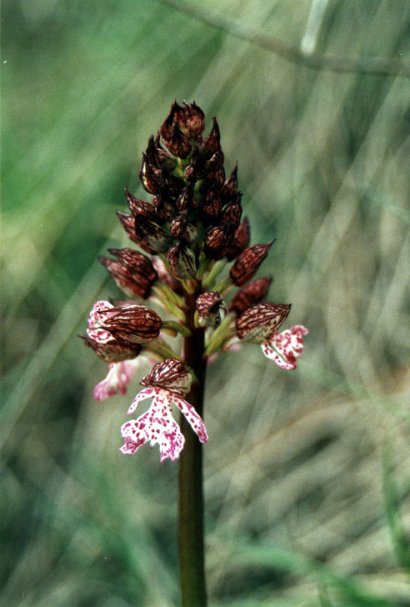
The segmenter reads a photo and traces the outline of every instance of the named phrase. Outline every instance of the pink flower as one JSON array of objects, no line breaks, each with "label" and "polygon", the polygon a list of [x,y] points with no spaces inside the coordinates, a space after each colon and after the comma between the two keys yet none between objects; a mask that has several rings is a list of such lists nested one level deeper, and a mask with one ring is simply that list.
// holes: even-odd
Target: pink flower
[{"label": "pink flower", "polygon": [[108,365],[108,373],[105,379],[98,383],[93,390],[93,396],[95,400],[102,401],[118,393],[125,394],[128,386],[138,367],[141,363],[141,358],[135,358],[131,360],[126,360],[119,362],[113,362]]},{"label": "pink flower", "polygon": [[183,414],[202,443],[207,442],[208,438],[207,431],[203,421],[192,405],[177,394],[163,388],[155,387],[147,387],[136,396],[129,409],[128,414],[134,413],[140,401],[153,397],[151,405],[147,412],[137,418],[122,424],[121,431],[124,443],[120,450],[125,454],[135,454],[144,443],[149,442],[151,447],[158,443],[162,462],[168,458],[173,461],[178,458],[184,444],[185,440],[177,423],[172,416],[171,405],[176,406]]},{"label": "pink flower", "polygon": [[287,370],[297,369],[297,360],[303,352],[304,346],[303,341],[303,337],[308,334],[308,329],[302,325],[294,325],[289,329],[285,330],[280,333],[276,333],[267,340],[261,345],[263,353],[270,359],[274,361],[280,368]]}]

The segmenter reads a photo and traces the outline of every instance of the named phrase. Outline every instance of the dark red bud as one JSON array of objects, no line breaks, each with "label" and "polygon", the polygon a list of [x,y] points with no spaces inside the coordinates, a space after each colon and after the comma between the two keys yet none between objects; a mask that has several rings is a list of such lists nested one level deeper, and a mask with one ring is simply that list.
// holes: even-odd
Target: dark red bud
[{"label": "dark red bud", "polygon": [[237,258],[230,270],[230,276],[235,285],[240,286],[244,284],[254,276],[262,262],[266,258],[273,243],[273,240],[271,243],[256,245],[246,248]]},{"label": "dark red bud", "polygon": [[223,169],[224,160],[224,156],[221,150],[218,150],[212,155],[210,159],[206,162],[205,167],[207,173],[212,173],[216,171],[223,170],[223,174],[225,179],[224,167]]},{"label": "dark red bud", "polygon": [[219,292],[210,291],[201,294],[196,301],[196,307],[198,312],[199,322],[200,326],[211,326],[215,327],[220,325],[221,319],[220,311],[223,306],[223,299]]},{"label": "dark red bud", "polygon": [[235,199],[238,192],[238,180],[237,176],[238,168],[236,164],[229,178],[225,182],[222,188],[222,198],[225,203],[229,202]]},{"label": "dark red bud", "polygon": [[142,249],[151,254],[166,252],[172,243],[172,239],[158,223],[149,219],[142,215],[140,215],[136,218],[135,229],[136,242]]},{"label": "dark red bud", "polygon": [[189,392],[192,381],[192,377],[186,366],[180,361],[175,359],[169,358],[160,363],[157,363],[152,369],[150,373],[143,378],[139,383],[143,386],[150,387],[152,386],[168,390],[184,397]]},{"label": "dark red bud", "polygon": [[168,197],[177,198],[180,194],[184,186],[183,180],[171,174],[167,174],[164,179],[164,183],[162,188],[161,193],[164,197]]},{"label": "dark red bud", "polygon": [[191,103],[184,102],[182,107],[175,101],[172,105],[170,111],[161,128],[161,134],[164,139],[172,137],[172,129],[178,127],[183,134],[188,138],[200,139],[200,136],[205,126],[204,114],[202,110],[197,106],[195,102]]},{"label": "dark red bud", "polygon": [[171,108],[170,113],[160,128],[160,131],[163,142],[166,147],[173,155],[184,159],[191,151],[191,144],[188,138],[181,131],[178,125],[178,118],[179,114],[183,109],[175,102]]},{"label": "dark red bud", "polygon": [[190,211],[193,207],[193,188],[191,184],[187,184],[182,190],[176,201],[176,205],[177,209],[181,212],[185,212]]},{"label": "dark red bud", "polygon": [[161,137],[165,140],[171,138],[173,129],[177,123],[178,119],[178,114],[182,109],[175,100],[171,107],[170,111],[160,128],[160,133]]},{"label": "dark red bud", "polygon": [[230,261],[239,256],[242,251],[248,247],[250,240],[250,227],[247,218],[245,218],[242,223],[238,226],[228,247],[227,248],[225,254]]},{"label": "dark red bud", "polygon": [[115,339],[126,345],[143,343],[155,339],[159,334],[162,324],[161,319],[155,311],[145,306],[133,304],[122,307],[115,307],[109,310],[109,314],[100,324],[101,328],[105,329],[111,333]]},{"label": "dark red bud", "polygon": [[171,269],[175,276],[182,279],[191,278],[195,276],[197,269],[196,259],[193,251],[187,246],[185,244],[179,243],[169,249],[167,256]]},{"label": "dark red bud", "polygon": [[189,244],[193,242],[197,239],[198,235],[198,230],[195,225],[189,222],[185,216],[179,215],[171,222],[170,226],[170,230],[173,237],[182,241]]},{"label": "dark red bud", "polygon": [[170,173],[176,168],[177,164],[177,160],[167,152],[161,148],[157,148],[158,163],[160,168]]},{"label": "dark red bud", "polygon": [[156,280],[158,277],[157,273],[152,264],[151,260],[140,252],[128,248],[120,249],[115,249],[113,248],[108,251],[117,258],[130,272],[137,273],[143,273],[152,281]]},{"label": "dark red bud", "polygon": [[209,134],[205,139],[203,145],[203,154],[208,161],[216,152],[222,153],[220,142],[220,135],[219,126],[216,118],[214,116],[213,121],[213,125],[211,130]]},{"label": "dark red bud", "polygon": [[119,362],[134,358],[141,352],[141,345],[137,344],[131,344],[125,345],[122,343],[114,341],[107,343],[101,343],[86,336],[80,336],[84,341],[84,345],[92,348],[100,359],[107,363]]},{"label": "dark red bud", "polygon": [[180,129],[187,137],[197,139],[199,138],[205,126],[204,112],[197,106],[195,102],[191,103],[184,103],[183,106],[178,113],[178,120]]},{"label": "dark red bud", "polygon": [[199,209],[201,217],[205,222],[210,223],[217,223],[217,222],[221,215],[222,209],[222,204],[220,198],[219,193],[214,190],[209,189],[206,193],[204,201],[200,205]]},{"label": "dark red bud", "polygon": [[262,343],[270,339],[277,331],[286,319],[290,311],[291,305],[283,304],[278,305],[270,303],[261,303],[246,310],[236,321],[236,326],[237,336],[241,339],[258,343]]},{"label": "dark red bud", "polygon": [[273,278],[267,277],[253,281],[238,291],[234,297],[229,307],[229,309],[239,315],[249,308],[261,302],[265,298]]},{"label": "dark red bud", "polygon": [[131,194],[127,188],[124,188],[124,193],[130,210],[133,215],[143,215],[150,218],[155,218],[155,209],[152,204],[142,200],[138,199]]},{"label": "dark red bud", "polygon": [[204,193],[209,189],[220,189],[224,182],[225,176],[223,167],[215,170],[208,173],[202,182],[200,189],[201,192]]},{"label": "dark red bud", "polygon": [[207,230],[204,241],[204,246],[205,254],[210,258],[215,260],[222,259],[224,256],[226,247],[229,242],[229,235],[224,226],[216,226]]},{"label": "dark red bud", "polygon": [[195,147],[192,152],[189,163],[185,169],[185,177],[188,182],[195,181],[203,178],[204,174],[204,164],[203,159],[197,147]]},{"label": "dark red bud", "polygon": [[110,249],[110,253],[116,257],[119,261],[114,261],[104,257],[99,258],[101,262],[107,268],[117,285],[127,292],[145,299],[149,296],[150,291],[153,284],[158,279],[158,275],[152,264],[151,260],[144,255],[136,251],[129,249]]},{"label": "dark red bud", "polygon": [[152,194],[156,194],[161,192],[162,187],[164,183],[164,178],[161,170],[156,168],[154,164],[150,163],[145,154],[143,154],[143,161],[139,171],[139,176],[142,184],[144,188],[148,193]]},{"label": "dark red bud", "polygon": [[135,234],[135,216],[120,211],[116,211],[117,216],[121,223],[125,231],[130,239],[138,245],[138,241]]},{"label": "dark red bud", "polygon": [[164,222],[169,221],[175,214],[175,210],[174,203],[165,196],[159,195],[154,197],[153,201],[155,208],[155,212],[156,216],[159,221]]},{"label": "dark red bud", "polygon": [[240,203],[236,202],[229,203],[223,210],[222,218],[223,223],[227,225],[228,229],[233,232],[238,228],[240,223],[242,212],[242,208]]},{"label": "dark red bud", "polygon": [[147,161],[150,165],[155,166],[158,170],[159,166],[159,160],[158,158],[157,147],[155,143],[154,137],[151,135],[148,142],[148,146],[145,153],[145,157]]},{"label": "dark red bud", "polygon": [[158,177],[165,176],[164,170],[167,172],[171,172],[177,167],[177,160],[165,150],[161,146],[158,138],[154,139],[151,135],[146,152],[146,159],[150,166],[156,169],[155,172]]}]

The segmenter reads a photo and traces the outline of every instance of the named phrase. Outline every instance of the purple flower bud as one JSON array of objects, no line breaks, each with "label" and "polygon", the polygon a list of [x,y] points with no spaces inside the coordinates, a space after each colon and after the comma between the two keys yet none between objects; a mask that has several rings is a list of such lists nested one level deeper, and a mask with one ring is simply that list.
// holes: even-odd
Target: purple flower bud
[{"label": "purple flower bud", "polygon": [[132,195],[130,191],[126,188],[124,188],[124,193],[127,200],[129,210],[131,211],[132,215],[143,215],[146,217],[155,218],[155,209],[153,205]]},{"label": "purple flower bud", "polygon": [[172,154],[181,158],[188,156],[191,151],[191,144],[188,137],[182,133],[178,125],[178,113],[182,108],[175,102],[173,105],[169,114],[160,128],[160,132],[163,142],[166,147]]},{"label": "purple flower bud", "polygon": [[185,169],[185,179],[189,182],[193,182],[203,178],[205,174],[205,168],[203,159],[198,148],[194,147],[188,164]]},{"label": "purple flower bud", "polygon": [[218,260],[223,258],[225,254],[225,249],[229,241],[229,232],[224,225],[220,225],[209,229],[206,233],[204,241],[204,249],[207,256],[211,259]]},{"label": "purple flower bud", "polygon": [[248,247],[250,240],[250,229],[248,221],[246,217],[236,230],[231,241],[226,249],[225,253],[229,261],[231,261],[240,255],[241,252]]},{"label": "purple flower bud", "polygon": [[201,217],[206,223],[210,222],[216,224],[221,215],[222,209],[222,205],[219,194],[216,190],[208,189],[206,193],[204,201],[201,204],[199,208]]},{"label": "purple flower bud", "polygon": [[152,264],[151,260],[144,255],[136,251],[129,249],[111,249],[108,251],[118,259],[118,262],[105,257],[100,258],[101,263],[105,266],[118,286],[126,291],[131,292],[131,295],[136,295],[145,299],[149,296],[152,285],[158,279],[158,275]]},{"label": "purple flower bud", "polygon": [[205,139],[203,145],[203,151],[204,157],[208,160],[217,152],[223,155],[220,143],[220,132],[218,123],[216,118],[214,116],[213,121],[213,125],[211,130],[209,134]]},{"label": "purple flower bud", "polygon": [[137,238],[135,234],[135,218],[133,215],[125,213],[120,211],[116,211],[117,216],[129,238],[135,243],[138,244]]},{"label": "purple flower bud", "polygon": [[273,243],[273,241],[267,244],[255,245],[247,248],[239,255],[230,270],[230,277],[236,286],[241,286],[253,277],[261,264],[266,257]]},{"label": "purple flower bud", "polygon": [[80,336],[84,341],[84,345],[92,348],[99,358],[108,363],[119,362],[134,358],[141,352],[141,344],[128,344],[126,345],[120,342],[113,340],[107,343],[101,343],[87,336]]},{"label": "purple flower bud", "polygon": [[183,107],[178,110],[178,122],[180,130],[189,138],[199,139],[205,127],[204,113],[196,104],[195,102],[189,103],[184,102]]},{"label": "purple flower bud", "polygon": [[140,385],[148,387],[158,387],[183,396],[189,392],[192,381],[192,377],[186,366],[181,361],[171,358],[169,358],[160,363],[156,364],[148,375],[147,375],[140,381]]},{"label": "purple flower bud", "polygon": [[192,184],[187,184],[182,190],[176,201],[176,206],[178,210],[182,213],[184,212],[191,211],[194,205],[193,187]]},{"label": "purple flower bud", "polygon": [[[178,127],[181,132],[188,138],[199,140],[202,132],[205,126],[204,115],[203,111],[197,106],[195,102],[191,103],[184,102],[182,107],[176,101],[172,104],[170,112],[165,121],[162,128],[167,136],[172,127]],[[164,137],[162,130],[160,134]]]},{"label": "purple flower bud", "polygon": [[172,243],[172,239],[158,223],[149,219],[142,215],[138,215],[135,222],[135,241],[142,249],[151,254],[166,252]]},{"label": "purple flower bud", "polygon": [[152,204],[142,200],[138,199],[131,194],[127,188],[124,188],[124,192],[129,208],[133,216],[139,215],[143,215],[150,218],[155,218],[155,209]]},{"label": "purple flower bud", "polygon": [[105,311],[104,316],[100,323],[100,327],[106,330],[117,340],[126,345],[140,344],[154,339],[158,337],[162,324],[161,318],[155,311],[145,306],[133,304],[121,307],[114,307],[110,309],[108,315]]},{"label": "purple flower bud", "polygon": [[146,158],[150,165],[154,167],[158,170],[163,170],[171,172],[177,167],[177,160],[173,157],[161,147],[159,141],[159,137],[155,140],[152,135],[149,139],[148,146],[146,152]]},{"label": "purple flower bud", "polygon": [[219,292],[210,291],[201,294],[196,301],[196,308],[198,312],[199,322],[200,326],[209,326],[214,327],[219,326],[221,319],[220,311],[223,306],[223,298]]},{"label": "purple flower bud", "polygon": [[167,254],[168,261],[174,275],[182,279],[191,278],[195,276],[197,269],[195,254],[189,247],[181,243],[180,243],[170,248]]},{"label": "purple flower bud", "polygon": [[238,291],[234,297],[229,307],[229,309],[239,315],[249,308],[261,302],[265,298],[273,278],[269,277],[258,279],[253,281]]},{"label": "purple flower bud", "polygon": [[160,222],[164,222],[168,221],[174,217],[176,210],[173,201],[167,197],[162,195],[158,195],[152,199],[155,207],[155,213],[157,218]]},{"label": "purple flower bud", "polygon": [[228,227],[229,231],[233,233],[239,227],[242,213],[242,208],[240,202],[231,202],[223,209],[222,218],[222,222]]},{"label": "purple flower bud", "polygon": [[225,182],[222,188],[222,199],[224,203],[227,203],[235,200],[238,193],[238,180],[237,176],[238,168],[236,164],[229,178]]},{"label": "purple flower bud", "polygon": [[225,174],[223,165],[224,161],[224,156],[221,150],[217,150],[206,162],[205,167],[207,173],[213,173],[222,170],[223,174],[223,184],[225,179]]},{"label": "purple flower bud", "polygon": [[225,178],[225,174],[223,166],[215,168],[208,173],[203,180],[200,190],[202,193],[206,193],[209,188],[214,189],[220,189],[224,182]]},{"label": "purple flower bud", "polygon": [[170,230],[173,237],[182,241],[189,244],[193,242],[197,239],[198,235],[198,228],[187,220],[187,218],[183,215],[179,215],[174,218],[170,225]]},{"label": "purple flower bud", "polygon": [[236,321],[236,329],[238,338],[243,340],[262,344],[271,338],[277,331],[286,319],[290,311],[291,305],[283,304],[278,305],[270,303],[261,303],[246,310]]}]

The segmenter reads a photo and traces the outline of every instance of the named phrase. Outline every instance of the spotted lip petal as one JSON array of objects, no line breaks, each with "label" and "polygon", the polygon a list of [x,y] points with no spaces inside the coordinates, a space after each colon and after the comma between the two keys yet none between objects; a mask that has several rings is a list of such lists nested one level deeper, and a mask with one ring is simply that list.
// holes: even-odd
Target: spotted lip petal
[{"label": "spotted lip petal", "polygon": [[174,460],[178,458],[184,444],[185,440],[176,421],[172,418],[171,405],[175,406],[182,412],[202,443],[208,441],[208,435],[203,421],[192,405],[177,395],[167,390],[155,387],[147,387],[136,396],[129,409],[128,414],[133,413],[141,401],[147,398],[154,397],[151,405],[147,412],[136,419],[125,422],[121,428],[121,433],[125,443],[120,449],[123,454],[135,454],[143,444],[149,442],[151,447],[158,443],[162,462],[166,459]]},{"label": "spotted lip petal", "polygon": [[281,368],[287,370],[292,370],[297,368],[297,360],[303,352],[304,346],[303,340],[304,336],[308,334],[308,329],[302,325],[294,325],[291,328],[274,335],[261,346],[263,352],[268,358],[272,360]]},{"label": "spotted lip petal", "polygon": [[180,430],[178,425],[171,415],[171,411],[166,399],[161,394],[157,394],[154,399],[148,411],[135,420],[128,421],[122,426],[121,431],[122,435],[125,440],[124,444],[121,448],[122,453],[127,454],[135,454],[144,443],[149,442],[151,447],[159,443],[161,458],[161,462],[168,458],[173,461],[179,456],[184,444],[184,438]]},{"label": "spotted lip petal", "polygon": [[197,435],[201,443],[206,443],[208,440],[208,436],[206,428],[204,423],[202,419],[191,404],[179,397],[174,394],[171,394],[169,400],[170,404],[173,404],[177,407],[187,420],[193,430]]}]

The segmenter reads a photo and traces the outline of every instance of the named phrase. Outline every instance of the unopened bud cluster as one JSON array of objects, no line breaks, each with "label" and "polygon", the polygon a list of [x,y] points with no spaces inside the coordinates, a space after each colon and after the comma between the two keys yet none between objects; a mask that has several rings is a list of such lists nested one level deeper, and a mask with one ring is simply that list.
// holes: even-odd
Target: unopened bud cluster
[{"label": "unopened bud cluster", "polygon": [[[288,337],[277,332],[290,312],[290,305],[264,303],[272,280],[270,276],[253,279],[274,242],[252,245],[249,221],[242,216],[241,193],[238,188],[237,166],[226,176],[218,123],[215,117],[210,131],[206,136],[204,112],[194,103],[179,104],[175,102],[157,134],[150,138],[140,166],[139,177],[147,195],[141,200],[125,189],[128,212],[118,211],[117,215],[128,237],[138,248],[110,249],[111,257],[101,257],[101,261],[117,285],[131,301],[98,302],[91,313],[85,343],[93,348],[98,356],[110,364],[109,372],[119,391],[124,391],[124,382],[118,378],[130,378],[142,356],[159,361],[142,381],[144,398],[153,397],[151,424],[158,418],[158,406],[174,404],[185,414],[201,441],[206,434],[182,397],[189,394],[191,383],[195,378],[186,364],[178,342],[172,343],[163,336],[180,334],[186,339],[200,331],[205,333],[204,359],[226,351],[238,340],[250,341],[261,344],[266,355],[284,368],[295,368],[307,329],[299,329]],[[133,453],[155,435],[145,432],[146,422],[141,426],[139,417],[135,424],[128,422],[123,433],[123,453]],[[159,442],[162,456],[174,459],[182,447],[180,443]],[[97,392],[100,399],[115,392],[107,376]],[[124,372],[125,361],[134,361]],[[297,339],[297,354],[292,350]],[[150,307],[149,302],[156,304],[156,310]]]}]

